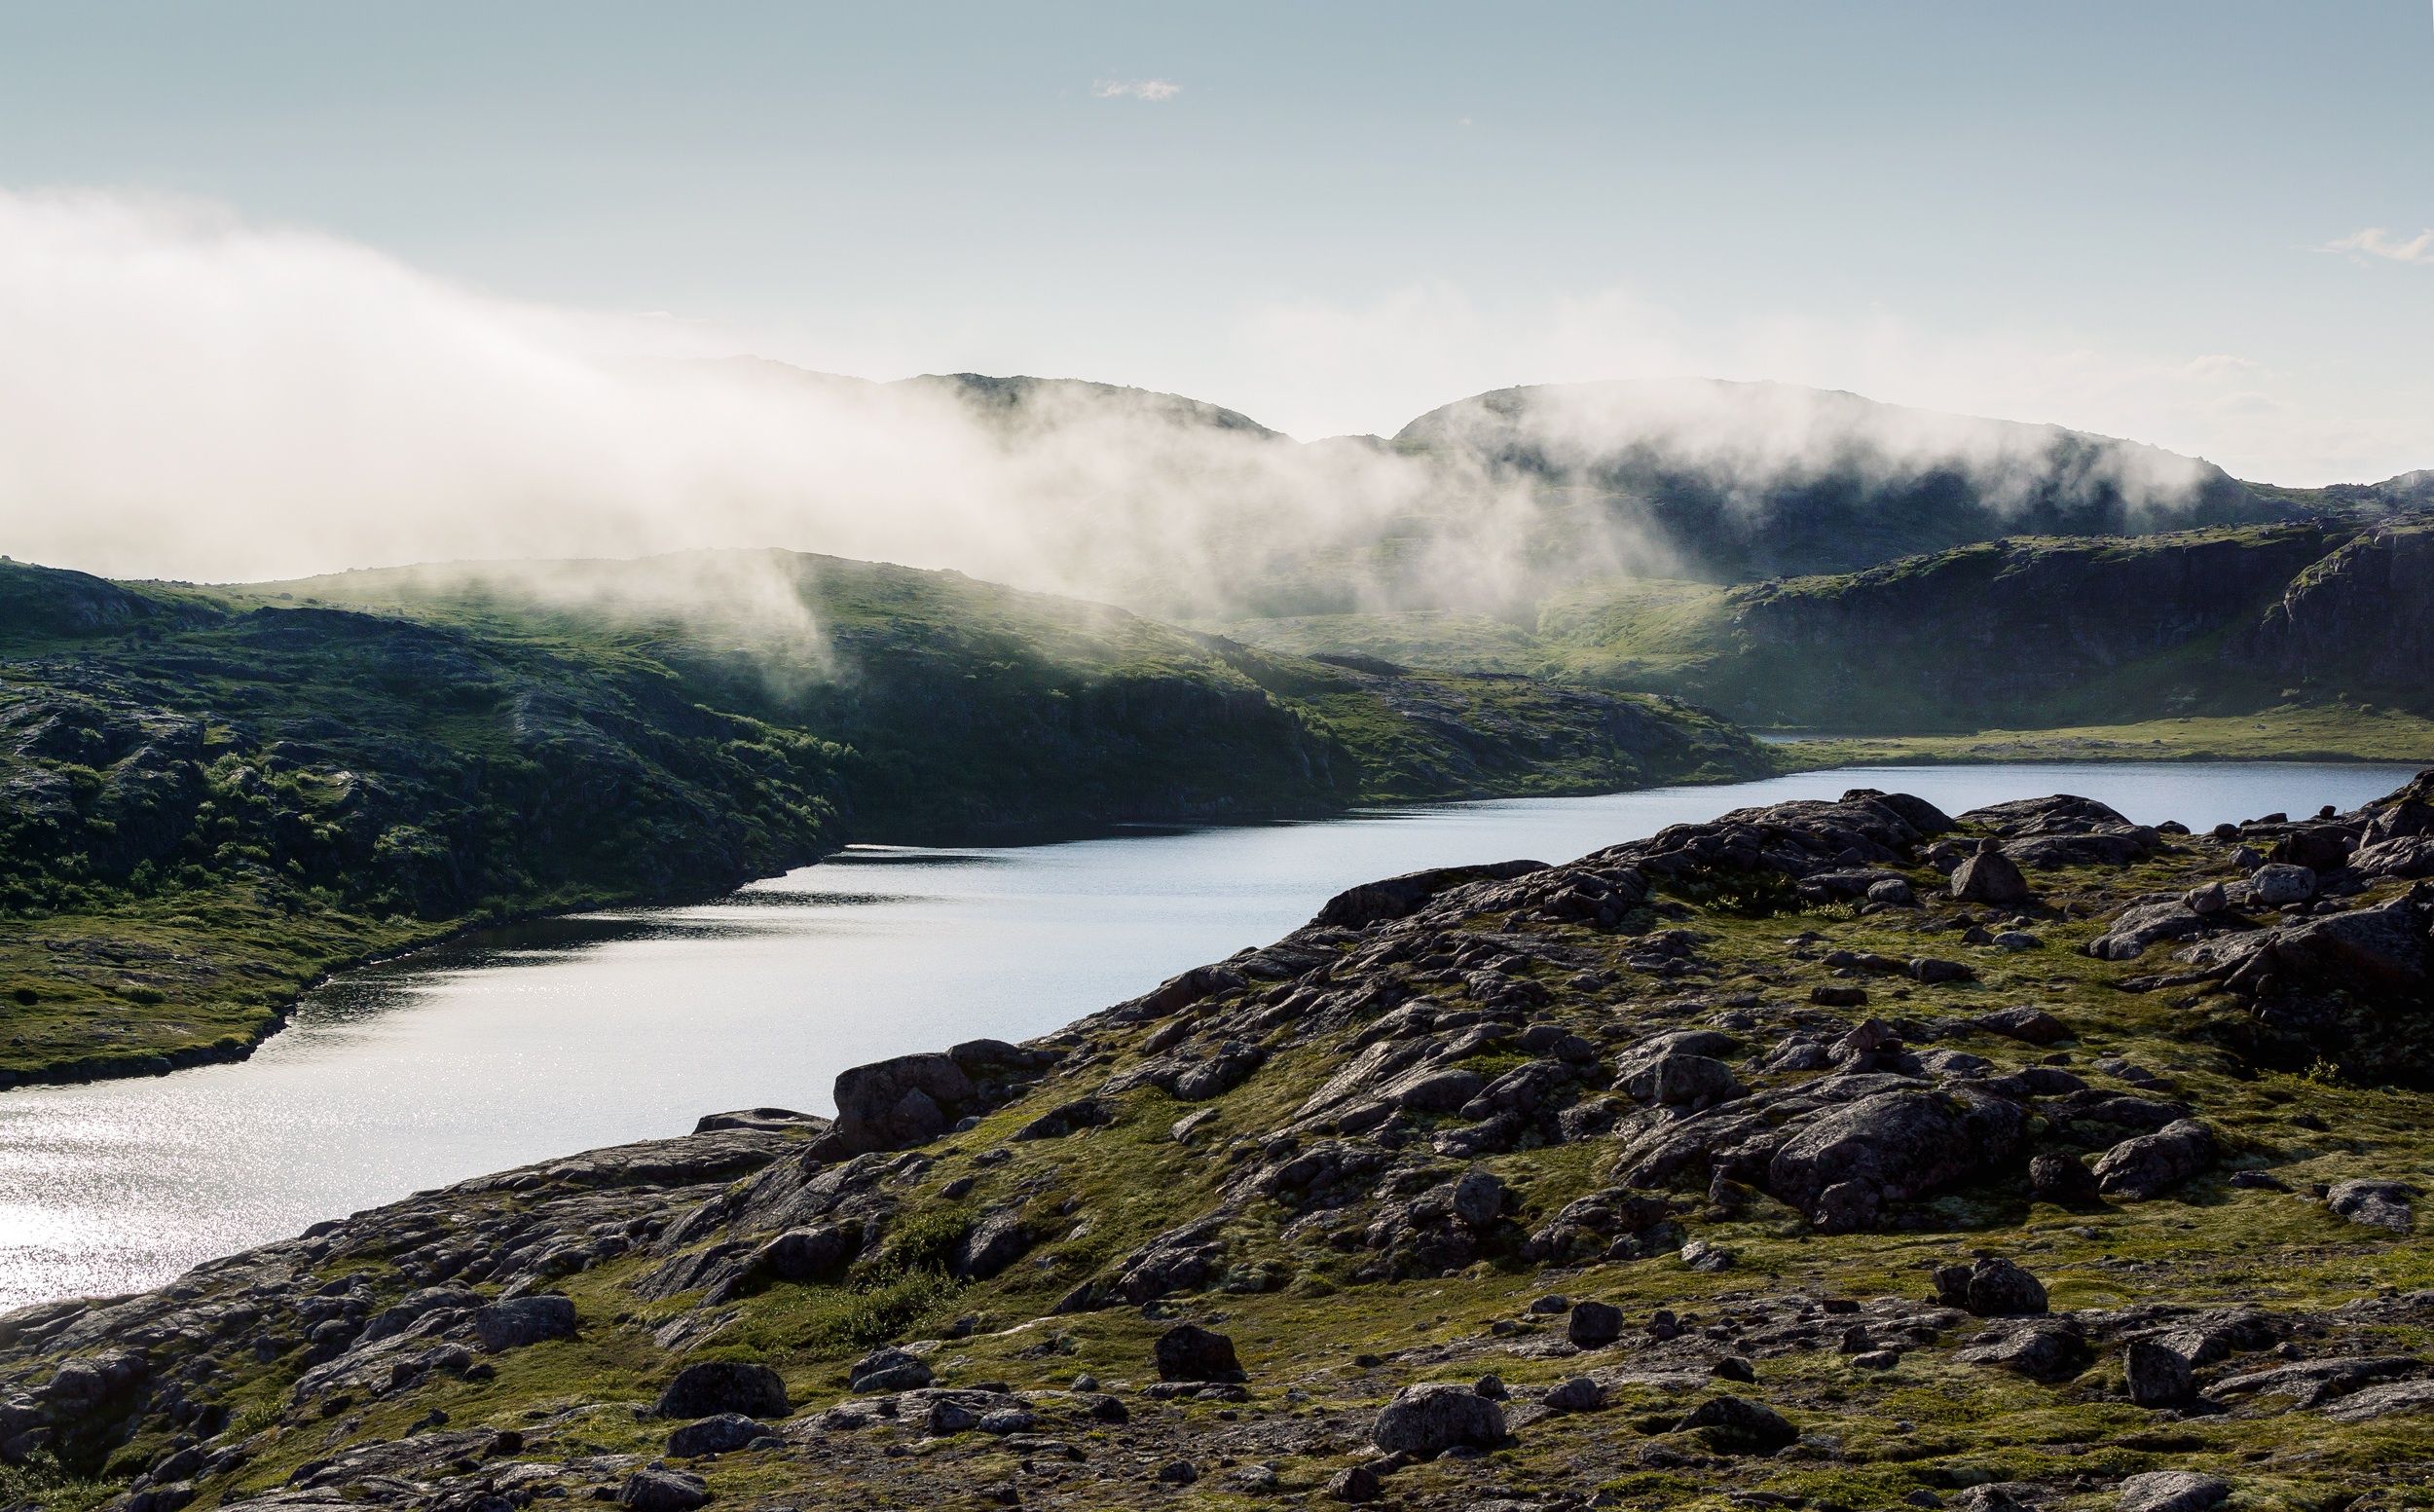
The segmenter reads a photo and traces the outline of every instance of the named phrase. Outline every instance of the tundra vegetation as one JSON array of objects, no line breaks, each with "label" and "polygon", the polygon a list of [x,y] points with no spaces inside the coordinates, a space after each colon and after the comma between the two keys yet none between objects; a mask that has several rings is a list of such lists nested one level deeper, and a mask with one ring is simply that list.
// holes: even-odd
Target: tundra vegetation
[{"label": "tundra vegetation", "polygon": [[2434,1505],[2434,1276],[2417,1205],[2433,1173],[2434,772],[2352,814],[2270,815],[2198,835],[2064,795],[1948,815],[1912,796],[1863,790],[1681,826],[1555,866],[1520,860],[1379,880],[1332,899],[1306,927],[1019,1045],[979,1040],[845,1072],[832,1121],[771,1107],[706,1116],[697,1131],[466,1180],[203,1266],[155,1294],[44,1304],[0,1317],[0,1495],[54,1508],[514,1508],[564,1496],[641,1508],[1389,1505],[1414,1508],[1767,1507],[2178,1512]]}]

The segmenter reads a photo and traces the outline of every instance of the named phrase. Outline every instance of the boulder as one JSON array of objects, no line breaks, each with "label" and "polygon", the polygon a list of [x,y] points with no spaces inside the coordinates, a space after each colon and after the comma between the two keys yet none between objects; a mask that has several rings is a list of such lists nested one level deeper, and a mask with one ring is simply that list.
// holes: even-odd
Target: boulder
[{"label": "boulder", "polygon": [[1498,1177],[1489,1172],[1474,1169],[1466,1173],[1455,1186],[1452,1198],[1452,1206],[1457,1217],[1474,1229],[1487,1230],[1499,1221],[1507,1196],[1507,1185]]},{"label": "boulder", "polygon": [[949,1264],[950,1274],[960,1280],[985,1280],[998,1274],[1028,1251],[1035,1239],[1016,1208],[1007,1207],[985,1215],[959,1244]]},{"label": "boulder", "polygon": [[2156,1471],[2130,1476],[2121,1483],[2117,1495],[2117,1512],[2206,1512],[2230,1497],[2230,1484],[2216,1477],[2188,1471]]},{"label": "boulder", "polygon": [[576,1330],[576,1308],[571,1299],[557,1295],[530,1295],[485,1306],[472,1315],[477,1341],[486,1352],[498,1352],[549,1340],[574,1337]]},{"label": "boulder", "polygon": [[2050,1014],[2027,1005],[1991,1012],[1970,1021],[1988,1032],[2041,1046],[2050,1045],[2073,1037],[2067,1024]]},{"label": "boulder", "polygon": [[2189,1361],[2173,1350],[2154,1342],[2132,1342],[2124,1351],[2123,1361],[2126,1388],[2133,1405],[2152,1409],[2178,1408],[2194,1398],[2197,1386]]},{"label": "boulder", "polygon": [[[1964,1086],[1946,1091],[1898,1090],[1865,1097],[1817,1114],[1776,1151],[1767,1167],[1767,1191],[1834,1233],[1873,1222],[1871,1208],[1888,1200],[1908,1200],[2011,1155],[2024,1135],[2028,1116],[2020,1104]],[[1829,1204],[1820,1201],[1829,1188],[1857,1187]]]},{"label": "boulder", "polygon": [[1623,1325],[1623,1315],[1618,1308],[1603,1303],[1584,1301],[1572,1306],[1568,1314],[1567,1334],[1571,1344],[1582,1349],[1603,1347],[1620,1337]]},{"label": "boulder", "polygon": [[934,1379],[932,1370],[921,1358],[900,1348],[885,1346],[866,1354],[849,1368],[849,1389],[856,1394],[885,1394],[927,1387]]},{"label": "boulder", "polygon": [[1604,1405],[1606,1391],[1597,1381],[1587,1377],[1575,1377],[1548,1390],[1542,1399],[1543,1405],[1555,1411],[1579,1412],[1597,1410]]},{"label": "boulder", "polygon": [[2327,1205],[2334,1213],[2355,1224],[2382,1228],[2404,1235],[2412,1232],[2414,1225],[2412,1200],[2416,1190],[2400,1182],[2352,1178],[2333,1185],[2327,1195]]},{"label": "boulder", "polygon": [[918,1144],[947,1131],[977,1089],[965,1072],[949,1054],[921,1052],[850,1068],[837,1077],[833,1090],[838,1113],[831,1129],[812,1147],[830,1159]]},{"label": "boulder", "polygon": [[1428,1383],[1403,1387],[1380,1413],[1372,1428],[1372,1440],[1381,1450],[1425,1459],[1461,1445],[1490,1450],[1506,1437],[1506,1422],[1501,1405],[1463,1385],[1450,1383]]},{"label": "boulder", "polygon": [[1311,920],[1313,926],[1323,928],[1361,929],[1378,922],[1408,916],[1440,892],[1478,881],[1505,880],[1548,869],[1545,862],[1518,860],[1498,864],[1422,870],[1364,884],[1335,895]]},{"label": "boulder", "polygon": [[2048,1383],[2069,1380],[2081,1374],[2091,1360],[2085,1342],[2076,1329],[2060,1321],[2015,1328],[1997,1341],[1959,1351],[1955,1358],[1961,1362],[2006,1369],[2036,1381]]},{"label": "boulder", "polygon": [[2214,1164],[2217,1150],[2211,1130],[2202,1123],[2186,1118],[2171,1122],[2154,1133],[2125,1140],[2104,1153],[2093,1168],[2101,1194],[2130,1201],[2149,1200]]},{"label": "boulder", "polygon": [[1349,1504],[1359,1504],[1377,1500],[1383,1493],[1383,1481],[1375,1470],[1365,1465],[1354,1465],[1339,1472],[1326,1483],[1324,1490],[1329,1499]]},{"label": "boulder", "polygon": [[775,1429],[744,1415],[729,1413],[707,1418],[684,1425],[672,1432],[667,1442],[666,1454],[679,1457],[697,1457],[704,1455],[726,1453],[742,1449],[756,1439],[775,1435]]},{"label": "boulder", "polygon": [[2027,1271],[2004,1257],[1983,1257],[1969,1267],[1955,1266],[1939,1268],[1935,1274],[1940,1302],[1982,1317],[2036,1315],[2047,1312],[2047,1289]]},{"label": "boulder", "polygon": [[735,1361],[712,1361],[693,1364],[679,1372],[658,1398],[654,1411],[662,1418],[698,1419],[732,1413],[757,1418],[783,1419],[792,1411],[784,1383],[776,1371],[762,1364]]},{"label": "boulder", "polygon": [[2133,961],[2157,942],[2186,940],[2208,931],[2209,919],[2181,900],[2168,903],[2139,905],[2126,909],[2110,924],[2106,933],[2087,942],[2084,953],[2099,960]]},{"label": "boulder", "polygon": [[1185,1323],[1162,1334],[1154,1344],[1155,1362],[1162,1381],[1236,1382],[1245,1379],[1230,1337]]},{"label": "boulder", "polygon": [[1932,985],[1974,979],[1977,974],[1974,969],[1964,963],[1936,958],[1914,958],[1907,963],[1907,973],[1914,979],[1924,984]]},{"label": "boulder", "polygon": [[2250,878],[2251,894],[2258,903],[2267,906],[2279,906],[2305,901],[2314,896],[2317,889],[2316,874],[2306,867],[2285,864],[2269,864],[2258,868]]},{"label": "boulder", "polygon": [[2434,956],[2429,953],[2423,910],[2405,895],[2379,905],[2334,913],[2237,936],[2178,953],[2181,960],[2196,960],[2199,954],[2226,972],[2225,985],[2232,991],[2264,995],[2327,994],[2340,989],[2370,1001],[2423,997],[2434,991]]},{"label": "boulder", "polygon": [[2294,826],[2276,838],[2268,853],[2269,862],[2294,865],[2317,872],[2339,869],[2346,864],[2353,848],[2348,832],[2337,825],[2314,824]]},{"label": "boulder", "polygon": [[831,1125],[829,1120],[784,1108],[763,1107],[706,1115],[697,1120],[695,1134],[723,1130],[744,1130],[780,1133],[801,1131],[815,1134],[824,1132]]},{"label": "boulder", "polygon": [[1694,1111],[1744,1095],[1746,1091],[1725,1063],[1706,1055],[1675,1051],[1649,1057],[1626,1059],[1612,1088],[1643,1104],[1688,1107]]},{"label": "boulder", "polygon": [[787,1230],[763,1245],[755,1255],[754,1268],[780,1280],[800,1281],[830,1273],[855,1257],[863,1241],[859,1224],[840,1223]]},{"label": "boulder", "polygon": [[2065,1206],[2082,1205],[2095,1200],[2099,1195],[2099,1181],[2084,1162],[2073,1156],[2049,1153],[2036,1156],[2030,1161],[2029,1173],[2033,1191],[2039,1199]]},{"label": "boulder", "polygon": [[688,1512],[705,1504],[710,1498],[706,1483],[701,1477],[678,1471],[646,1468],[634,1470],[619,1487],[616,1497],[618,1504],[635,1512]]},{"label": "boulder", "polygon": [[1771,1455],[1799,1441],[1798,1429],[1772,1408],[1754,1398],[1739,1396],[1715,1396],[1703,1402],[1675,1423],[1675,1432],[1695,1432],[1711,1452],[1722,1455],[1747,1456]]},{"label": "boulder", "polygon": [[2000,842],[1991,838],[1981,841],[1978,853],[1963,861],[1949,876],[1949,895],[1960,901],[1991,904],[2019,904],[2031,902],[2034,896],[2018,867],[2004,853]]}]

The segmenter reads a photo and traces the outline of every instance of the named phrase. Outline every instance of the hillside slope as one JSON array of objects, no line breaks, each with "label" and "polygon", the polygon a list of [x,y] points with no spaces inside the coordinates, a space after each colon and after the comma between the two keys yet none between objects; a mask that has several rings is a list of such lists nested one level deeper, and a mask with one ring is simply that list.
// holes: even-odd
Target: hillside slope
[{"label": "hillside slope", "polygon": [[831,1119],[767,1109],[425,1191],[214,1262],[140,1296],[49,1301],[0,1317],[0,1496],[55,1509],[493,1512],[544,1498],[639,1508],[1292,1507],[1350,1502],[1452,1512],[1736,1506],[2147,1512],[2389,1512],[2424,1505],[2434,1428],[2434,1271],[2422,1208],[2434,1162],[2427,868],[2434,867],[2434,772],[2359,813],[2194,837],[2059,794],[1955,815],[1875,789],[1727,814],[1551,866],[1522,861],[1381,880],[1328,900],[1307,926],[1019,1045],[981,1038],[846,1071]]},{"label": "hillside slope", "polygon": [[812,861],[850,840],[1009,840],[1131,822],[1219,821],[1333,813],[1358,802],[1587,791],[1763,773],[1769,757],[1737,729],[1661,697],[1333,666],[1204,640],[1107,608],[931,572],[773,552],[660,560],[408,571],[206,593],[0,563],[0,1079],[137,1073],[247,1052],[304,983],[336,967],[505,915],[708,895]]},{"label": "hillside slope", "polygon": [[2420,718],[2434,714],[2434,527],[2415,515],[2363,525],[2323,519],[2124,537],[2006,537],[1851,572],[1729,586],[1674,580],[1632,580],[1582,588],[1549,599],[1531,629],[1454,616],[1378,615],[1230,623],[1228,632],[1282,651],[1312,655],[1341,647],[1452,669],[1495,668],[1610,688],[1665,691],[1699,701],[1748,724],[1901,735],[2132,723],[2170,718],[2221,718],[2287,708],[2391,709]]}]

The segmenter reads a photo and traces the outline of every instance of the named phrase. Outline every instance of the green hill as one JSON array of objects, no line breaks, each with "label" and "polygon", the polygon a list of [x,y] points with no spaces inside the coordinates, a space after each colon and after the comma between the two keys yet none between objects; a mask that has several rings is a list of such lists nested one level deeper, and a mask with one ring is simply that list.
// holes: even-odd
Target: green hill
[{"label": "green hill", "polygon": [[[2433,713],[2434,576],[2426,560],[2434,524],[2408,515],[2369,524],[2325,519],[2123,537],[2012,537],[1905,558],[1861,571],[1729,586],[1674,579],[1617,580],[1549,597],[1529,629],[1488,619],[1422,612],[1229,622],[1227,632],[1276,650],[1309,655],[1340,647],[1449,668],[1489,668],[1616,689],[1662,691],[1694,700],[1751,725],[1904,736],[2231,718],[2301,709],[2405,716],[2419,737]],[[2390,756],[2388,726],[2359,726],[2356,754]],[[2325,719],[2315,717],[2308,750],[2324,751]]]},{"label": "green hill", "polygon": [[1137,821],[1221,821],[1335,813],[1356,803],[1588,791],[1770,771],[1768,755],[1728,724],[1664,697],[1278,656],[1090,605],[932,572],[758,551],[663,559],[400,570],[232,590],[130,583],[0,563],[0,950],[1,1077],[124,1074],[245,1053],[304,983],[336,967],[504,916],[706,896],[813,861],[847,842],[1014,839]]}]

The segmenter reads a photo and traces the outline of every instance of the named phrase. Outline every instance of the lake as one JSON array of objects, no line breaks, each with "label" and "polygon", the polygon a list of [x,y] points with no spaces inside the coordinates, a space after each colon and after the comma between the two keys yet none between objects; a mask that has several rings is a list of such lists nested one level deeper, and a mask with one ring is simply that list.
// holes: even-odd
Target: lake
[{"label": "lake", "polygon": [[2272,812],[2353,807],[2407,781],[2410,767],[2256,763],[1868,768],[1581,798],[1505,800],[1368,813],[1317,823],[1160,831],[1031,847],[954,849],[861,847],[702,906],[610,912],[507,929],[343,977],[314,991],[251,1060],[151,1079],[0,1092],[0,1309],[61,1295],[123,1292],[160,1284],[198,1262],[426,1187],[594,1146],[688,1132],[700,1114],[761,1104],[827,1113],[835,1073],[857,1063],[982,1036],[1021,1040],[1135,994],[1182,970],[1289,932],[1343,887],[1425,867],[1528,857],[1552,862],[1729,809],[1865,786],[1915,793],[1950,810],[2064,791],[2103,799],[2142,823],[2177,819],[2197,829]]}]

